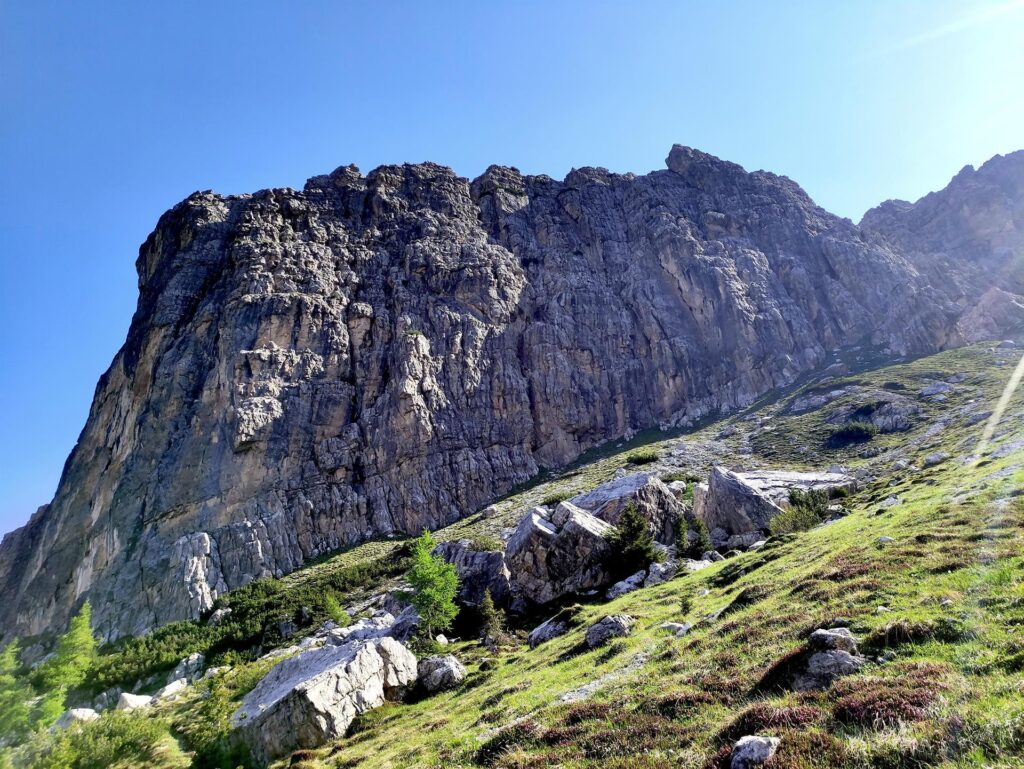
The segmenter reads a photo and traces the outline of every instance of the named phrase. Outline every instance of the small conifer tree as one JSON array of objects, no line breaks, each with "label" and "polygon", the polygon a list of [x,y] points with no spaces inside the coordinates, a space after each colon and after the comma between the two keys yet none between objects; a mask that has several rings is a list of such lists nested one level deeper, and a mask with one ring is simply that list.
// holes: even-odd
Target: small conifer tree
[{"label": "small conifer tree", "polygon": [[426,529],[413,546],[412,565],[407,577],[413,589],[411,600],[419,615],[421,626],[432,639],[435,632],[449,629],[458,611],[455,601],[458,588],[458,577],[454,565],[447,563],[443,558],[433,555],[436,542],[430,533]]},{"label": "small conifer tree", "polygon": [[608,562],[609,568],[613,574],[621,577],[628,576],[644,569],[652,563],[662,561],[665,557],[656,547],[646,520],[633,504],[629,504],[623,512],[610,539],[611,549],[611,556]]}]

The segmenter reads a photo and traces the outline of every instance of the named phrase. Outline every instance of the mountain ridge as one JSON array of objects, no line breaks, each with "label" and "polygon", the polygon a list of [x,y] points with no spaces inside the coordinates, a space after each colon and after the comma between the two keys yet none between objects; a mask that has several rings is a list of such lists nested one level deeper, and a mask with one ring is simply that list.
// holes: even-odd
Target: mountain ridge
[{"label": "mountain ridge", "polygon": [[[451,523],[549,466],[565,465],[586,449],[648,427],[678,425],[739,408],[821,364],[829,350],[869,341],[896,354],[939,350],[1020,324],[1024,309],[1020,296],[1019,229],[1006,230],[1005,243],[977,257],[991,231],[986,216],[961,219],[964,246],[938,256],[929,248],[941,234],[899,212],[866,213],[863,228],[822,210],[794,181],[675,145],[664,169],[642,176],[576,168],[561,182],[494,165],[471,182],[434,163],[380,167],[363,176],[351,165],[308,180],[301,192],[285,188],[235,196],[195,193],[163,215],[138,257],[140,300],[125,344],[99,382],[86,426],[66,465],[55,499],[0,543],[0,590],[13,598],[0,611],[6,636],[58,628],[85,597],[93,597],[98,628],[109,638],[199,614],[222,592],[260,576],[280,575],[344,544]],[[972,193],[1013,222],[1023,199],[1019,183],[999,199],[986,166],[966,178],[979,188],[962,192],[951,181],[945,200]],[[947,285],[935,277],[956,267]],[[999,280],[986,285],[995,264]]]}]

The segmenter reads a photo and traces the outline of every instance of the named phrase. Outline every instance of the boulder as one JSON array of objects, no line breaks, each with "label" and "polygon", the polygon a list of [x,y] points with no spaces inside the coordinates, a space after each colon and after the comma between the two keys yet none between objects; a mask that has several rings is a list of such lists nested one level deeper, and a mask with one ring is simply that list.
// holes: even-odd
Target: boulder
[{"label": "boulder", "polygon": [[208,625],[214,626],[218,625],[222,622],[232,613],[232,609],[229,607],[221,607],[212,612],[207,621]]},{"label": "boulder", "polygon": [[510,538],[506,550],[506,560],[510,573],[510,587],[515,600],[536,605],[544,604],[565,596],[602,588],[611,580],[603,564],[610,551],[608,539],[613,529],[610,525],[570,503],[562,501],[552,513],[542,507],[534,508],[523,517]]},{"label": "boulder", "polygon": [[172,698],[183,691],[188,687],[189,683],[188,679],[184,678],[180,678],[172,681],[157,691],[153,696],[153,701]]},{"label": "boulder", "polygon": [[478,606],[482,601],[486,590],[490,590],[492,600],[499,606],[507,606],[510,596],[510,573],[505,561],[505,553],[501,551],[483,550],[474,549],[473,544],[469,539],[440,543],[433,552],[455,566],[459,577],[458,601],[469,606]]},{"label": "boulder", "polygon": [[193,681],[199,678],[205,664],[205,656],[201,653],[197,652],[192,654],[180,661],[169,675],[167,679],[168,684],[179,679],[185,679],[189,682]]},{"label": "boulder", "polygon": [[647,576],[647,570],[642,570],[612,585],[608,590],[606,596],[607,600],[611,600],[643,587]]},{"label": "boulder", "polygon": [[707,485],[700,484],[695,488],[694,505],[694,515],[703,520],[711,534],[712,540],[716,546],[736,547],[731,537],[754,534],[753,540],[742,544],[750,544],[760,538],[759,533],[768,528],[770,520],[783,511],[769,496],[747,481],[739,474],[717,465],[712,471]]},{"label": "boulder", "polygon": [[930,384],[925,387],[918,392],[918,396],[925,399],[947,394],[953,391],[954,387],[946,382],[938,381]]},{"label": "boulder", "polygon": [[615,638],[627,636],[631,631],[635,622],[632,617],[625,615],[611,615],[603,618],[589,627],[585,635],[585,642],[588,648],[595,648],[605,645]]},{"label": "boulder", "polygon": [[935,466],[944,462],[949,458],[948,454],[941,452],[937,452],[928,455],[924,458],[922,463],[923,467],[927,468]]},{"label": "boulder", "polygon": [[54,727],[59,730],[64,730],[77,723],[84,723],[96,720],[100,717],[96,710],[89,708],[72,708],[61,715],[55,723]]},{"label": "boulder", "polygon": [[831,629],[821,629],[813,631],[807,640],[810,648],[818,651],[835,650],[840,650],[855,654],[857,650],[857,643],[850,630],[844,626]]},{"label": "boulder", "polygon": [[672,578],[676,573],[678,567],[676,563],[671,561],[666,561],[661,563],[653,563],[647,568],[643,586],[648,587],[659,584]]},{"label": "boulder", "polygon": [[687,622],[682,623],[676,622],[664,622],[659,625],[660,628],[665,630],[678,637],[682,637],[689,633],[693,626],[691,623]]},{"label": "boulder", "polygon": [[807,663],[806,671],[795,678],[793,685],[794,690],[799,691],[828,688],[836,678],[857,672],[867,662],[864,658],[843,650],[837,650],[820,651],[811,655]]},{"label": "boulder", "polygon": [[828,424],[841,424],[853,422],[865,422],[875,425],[881,433],[903,432],[911,429],[921,413],[921,407],[907,396],[883,390],[870,390],[858,394],[857,401],[836,410],[827,419]]},{"label": "boulder", "polygon": [[374,639],[312,649],[281,661],[244,698],[231,719],[234,737],[247,746],[255,762],[264,766],[274,759],[301,748],[313,748],[343,736],[357,715],[381,705],[388,698],[398,696],[417,680],[417,662],[413,653],[392,637]]},{"label": "boulder", "polygon": [[677,523],[685,512],[685,507],[677,498],[675,493],[654,474],[641,472],[622,476],[599,486],[592,490],[571,499],[571,503],[610,524],[616,525],[626,507],[632,504],[648,522],[650,530],[658,542],[668,545],[674,542]]},{"label": "boulder", "polygon": [[463,682],[467,673],[466,669],[454,655],[436,655],[421,660],[418,664],[418,677],[419,681],[426,691],[431,693],[456,687]]},{"label": "boulder", "polygon": [[770,521],[787,506],[791,491],[851,489],[856,487],[856,480],[847,474],[823,472],[763,471],[735,472],[717,465],[712,471],[707,484],[697,484],[694,497],[694,515],[705,522],[714,546],[727,548],[748,547],[763,539],[761,534],[768,531]]},{"label": "boulder", "polygon": [[527,640],[531,649],[543,643],[567,633],[570,628],[569,623],[562,619],[560,619],[560,615],[556,615],[535,628],[529,633]]},{"label": "boulder", "polygon": [[749,735],[741,738],[735,743],[732,750],[731,769],[753,769],[767,763],[774,755],[780,743],[780,738],[755,735]]},{"label": "boulder", "polygon": [[134,694],[126,692],[122,692],[119,696],[116,707],[117,710],[124,710],[129,711],[147,707],[152,703],[153,699],[151,696],[145,695]]}]

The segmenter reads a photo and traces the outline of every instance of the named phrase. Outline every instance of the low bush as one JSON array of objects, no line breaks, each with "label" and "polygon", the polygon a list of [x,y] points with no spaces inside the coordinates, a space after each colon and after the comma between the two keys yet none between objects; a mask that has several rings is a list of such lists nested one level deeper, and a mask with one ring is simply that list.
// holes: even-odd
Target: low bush
[{"label": "low bush", "polygon": [[535,722],[527,720],[505,728],[483,743],[476,753],[474,759],[476,763],[485,766],[491,766],[505,753],[519,747],[534,745],[539,741],[540,729]]},{"label": "low bush", "polygon": [[867,442],[876,436],[879,429],[872,423],[860,421],[853,421],[835,428],[826,441],[826,447],[834,449]]},{"label": "low bush", "polygon": [[628,454],[626,460],[629,464],[636,465],[643,465],[655,462],[660,458],[658,452],[653,449],[638,449]]},{"label": "low bush", "polygon": [[789,496],[789,507],[770,521],[769,528],[774,537],[807,530],[821,523],[828,514],[829,494],[825,490],[817,489],[811,489],[804,491],[797,489],[792,489]]},{"label": "low bush", "polygon": [[78,728],[52,733],[40,733],[30,748],[30,757],[24,769],[108,769],[112,766],[146,766],[157,765],[159,743],[169,739],[169,729],[163,721],[146,714],[114,711],[95,721],[83,724]]},{"label": "low bush", "polygon": [[570,499],[572,495],[567,492],[556,492],[547,496],[543,499],[541,504],[546,507],[553,507],[564,501]]},{"label": "low bush", "polygon": [[504,543],[499,539],[492,536],[481,534],[476,534],[470,538],[470,549],[477,552],[500,551],[504,551]]}]

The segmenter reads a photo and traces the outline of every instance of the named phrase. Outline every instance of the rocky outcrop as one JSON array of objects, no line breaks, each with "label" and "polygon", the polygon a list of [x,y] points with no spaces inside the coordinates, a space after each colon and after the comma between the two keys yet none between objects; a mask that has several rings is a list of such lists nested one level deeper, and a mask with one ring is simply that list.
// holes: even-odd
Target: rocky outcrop
[{"label": "rocky outcrop", "polygon": [[510,572],[510,582],[514,609],[517,601],[524,607],[548,603],[564,596],[583,593],[603,587],[611,581],[605,564],[610,548],[608,538],[612,532],[612,526],[568,502],[561,502],[552,512],[543,507],[534,508],[523,517],[506,545],[506,559]]},{"label": "rocky outcrop", "polygon": [[[736,409],[824,364],[831,350],[867,341],[896,353],[928,352],[963,341],[966,326],[994,328],[1015,316],[1020,271],[1014,251],[1020,180],[1016,165],[998,162],[956,179],[939,203],[973,238],[952,240],[928,205],[898,206],[865,217],[864,230],[821,209],[793,181],[676,146],[663,170],[640,176],[583,167],[560,181],[493,166],[472,183],[435,163],[382,167],[364,175],[351,165],[309,180],[302,190],[274,189],[236,197],[197,192],[165,214],[138,253],[139,303],[125,343],[98,384],[88,419],[52,501],[0,544],[0,624],[6,637],[59,629],[88,597],[104,638],[143,631],[170,620],[201,616],[223,592],[257,578],[285,574],[311,558],[370,537],[421,531],[452,522],[548,467],[562,466],[590,447],[654,425],[686,425],[709,414]],[[976,272],[1001,276],[999,301]]]},{"label": "rocky outcrop", "polygon": [[613,525],[617,525],[620,517],[628,506],[633,505],[647,521],[656,540],[666,545],[674,543],[677,523],[684,516],[685,508],[670,488],[654,474],[636,473],[614,479],[570,500],[574,504]]},{"label": "rocky outcrop", "polygon": [[770,521],[788,505],[790,492],[796,489],[805,491],[813,489],[831,491],[842,488],[854,488],[856,479],[842,473],[813,473],[782,471],[753,471],[738,473],[723,467],[714,467],[707,483],[696,485],[694,497],[694,515],[703,520],[716,547],[746,547],[758,542],[769,528]]},{"label": "rocky outcrop", "polygon": [[366,641],[354,641],[338,646],[329,645],[303,652],[280,662],[244,698],[231,719],[235,737],[246,745],[255,761],[260,765],[300,748],[313,748],[343,736],[356,715],[382,705],[386,698],[399,695],[413,684],[417,677],[417,660],[411,652],[393,638],[385,637]]},{"label": "rocky outcrop", "polygon": [[456,567],[459,578],[458,601],[469,606],[477,606],[482,602],[486,591],[490,591],[492,599],[498,607],[507,605],[510,599],[510,573],[506,563],[504,551],[484,550],[475,549],[470,539],[439,543],[434,552]]}]

